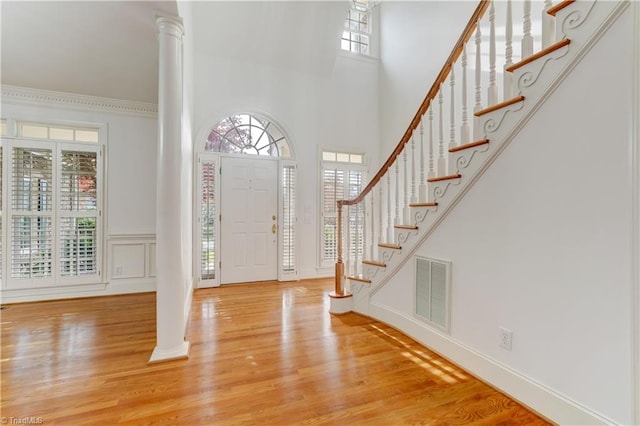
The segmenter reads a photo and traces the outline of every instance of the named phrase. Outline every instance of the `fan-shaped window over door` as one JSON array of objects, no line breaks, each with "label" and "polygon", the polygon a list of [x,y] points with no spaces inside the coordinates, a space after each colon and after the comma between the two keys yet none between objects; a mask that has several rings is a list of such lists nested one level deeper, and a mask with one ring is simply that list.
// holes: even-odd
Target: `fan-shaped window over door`
[{"label": "fan-shaped window over door", "polygon": [[248,154],[274,157],[291,158],[290,148],[282,131],[268,119],[248,114],[235,114],[224,119],[215,126],[209,134],[205,143],[205,151],[210,152]]}]

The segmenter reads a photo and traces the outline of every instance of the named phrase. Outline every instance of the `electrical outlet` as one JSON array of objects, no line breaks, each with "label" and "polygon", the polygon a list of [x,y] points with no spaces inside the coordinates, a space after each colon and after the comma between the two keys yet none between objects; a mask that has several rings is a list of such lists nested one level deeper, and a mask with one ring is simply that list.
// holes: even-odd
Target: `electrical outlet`
[{"label": "electrical outlet", "polygon": [[122,275],[123,271],[122,266],[118,265],[117,264],[114,268],[114,274],[115,276]]},{"label": "electrical outlet", "polygon": [[503,327],[499,327],[499,337],[500,339],[499,346],[509,351],[513,350],[512,349],[512,331],[507,329]]}]

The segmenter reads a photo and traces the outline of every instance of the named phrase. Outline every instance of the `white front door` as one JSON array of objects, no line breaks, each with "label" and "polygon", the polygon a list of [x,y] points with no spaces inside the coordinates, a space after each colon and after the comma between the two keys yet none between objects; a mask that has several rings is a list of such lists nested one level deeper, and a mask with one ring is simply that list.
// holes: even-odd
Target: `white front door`
[{"label": "white front door", "polygon": [[277,202],[278,162],[270,159],[222,157],[220,204],[221,210],[220,234],[221,238],[220,257],[221,262],[220,275],[222,284],[257,281],[277,280]]}]

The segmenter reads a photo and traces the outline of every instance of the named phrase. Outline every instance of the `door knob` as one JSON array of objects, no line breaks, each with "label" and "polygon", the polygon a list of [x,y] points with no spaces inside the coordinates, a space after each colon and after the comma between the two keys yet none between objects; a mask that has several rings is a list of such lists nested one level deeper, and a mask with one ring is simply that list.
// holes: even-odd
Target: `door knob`
[{"label": "door knob", "polygon": [[272,226],[272,233],[275,234],[277,230],[277,226],[278,225],[274,224]]},{"label": "door knob", "polygon": [[274,220],[276,220],[276,215],[272,215],[272,220],[276,221]]}]

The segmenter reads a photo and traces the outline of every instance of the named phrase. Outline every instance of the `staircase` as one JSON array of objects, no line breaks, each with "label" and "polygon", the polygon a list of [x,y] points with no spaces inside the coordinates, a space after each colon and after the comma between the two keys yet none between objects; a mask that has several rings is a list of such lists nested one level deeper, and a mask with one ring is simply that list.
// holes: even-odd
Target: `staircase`
[{"label": "staircase", "polygon": [[[628,2],[585,1],[565,0],[554,5],[545,0],[540,32],[532,31],[531,0],[521,2],[522,34],[514,38],[514,17],[516,13],[510,0],[505,2],[481,1],[399,143],[378,172],[355,199],[338,201],[338,254],[335,291],[331,293],[330,311],[337,314],[352,311],[370,315],[370,300],[414,254],[502,152],[616,17],[628,6]],[[504,54],[498,63],[497,40],[504,40]],[[517,62],[513,50],[521,50]],[[534,40],[534,33],[541,34],[541,40]],[[347,256],[343,257],[343,245],[347,246]],[[541,45],[540,49],[534,53],[534,45]],[[505,32],[497,35],[498,28]],[[488,51],[488,65],[485,56]]]}]

